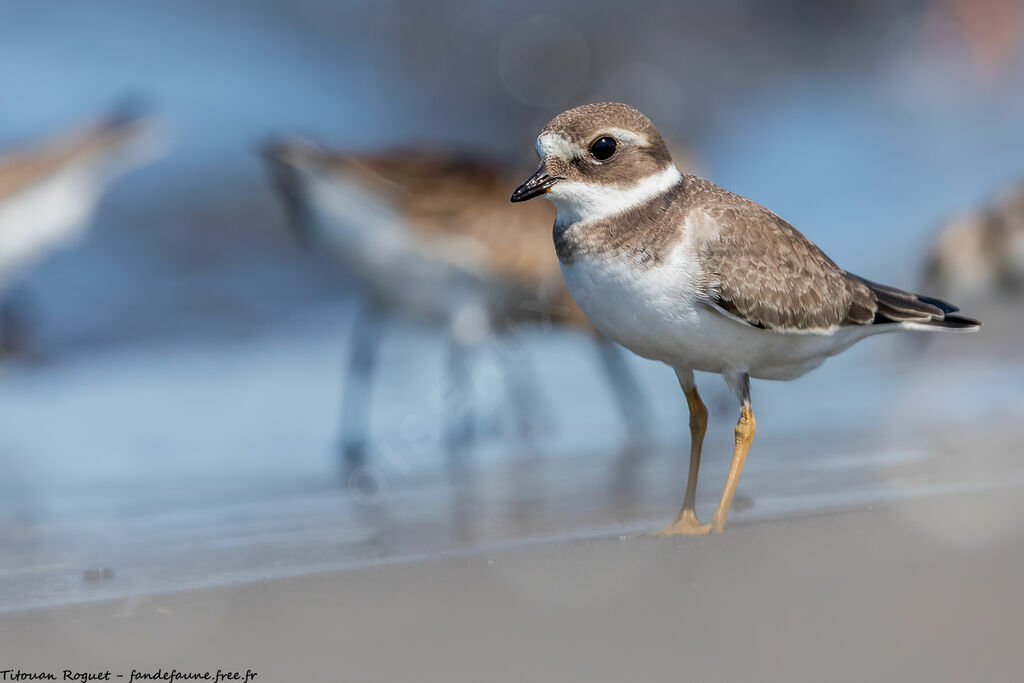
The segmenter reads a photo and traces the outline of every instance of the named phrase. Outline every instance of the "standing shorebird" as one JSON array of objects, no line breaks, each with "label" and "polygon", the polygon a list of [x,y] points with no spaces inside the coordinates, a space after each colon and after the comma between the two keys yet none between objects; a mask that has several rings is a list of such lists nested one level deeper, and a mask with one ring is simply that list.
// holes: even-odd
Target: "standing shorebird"
[{"label": "standing shorebird", "polygon": [[[638,385],[628,369],[619,347],[596,333],[569,296],[550,248],[550,233],[544,225],[554,216],[549,206],[540,205],[526,213],[508,205],[506,187],[515,180],[514,171],[492,161],[425,149],[408,149],[370,154],[351,154],[332,151],[300,139],[273,142],[262,150],[289,215],[291,227],[302,240],[327,253],[354,280],[366,303],[355,323],[342,400],[341,432],[343,456],[349,470],[362,464],[366,443],[368,397],[382,325],[387,316],[395,314],[444,328],[448,342],[448,376],[458,395],[469,392],[465,356],[491,332],[502,334],[510,323],[540,319],[546,323],[574,326],[594,334],[602,363],[631,434],[643,433],[647,414]],[[538,408],[532,385],[535,379],[520,353],[516,362],[505,370],[521,423]],[[448,427],[449,445],[460,445],[468,436],[472,418],[468,411]]]},{"label": "standing shorebird", "polygon": [[[118,176],[154,159],[158,150],[153,134],[153,121],[132,106],[122,105],[100,120],[32,148],[0,154],[0,295],[4,294],[34,265],[58,249],[74,244],[86,234],[93,213],[105,191]],[[5,350],[18,346],[18,340],[24,337],[24,324],[13,300],[7,300],[0,311],[0,336]]]},{"label": "standing shorebird", "polygon": [[924,283],[943,295],[954,294],[971,300],[990,299],[1008,295],[1019,297],[1024,291],[1024,183],[1019,183],[1006,189],[989,205],[978,210],[961,214],[949,220],[932,239],[924,270]]},{"label": "standing shorebird", "polygon": [[[512,193],[513,203],[544,195],[555,204],[554,243],[565,281],[582,310],[601,332],[641,356],[666,363],[674,369],[690,409],[691,445],[689,475],[681,512],[662,534],[693,534],[722,531],[755,430],[748,378],[793,380],[867,336],[897,330],[977,330],[979,322],[956,314],[957,308],[943,301],[871,282],[843,270],[802,234],[768,209],[697,177],[678,172],[657,129],[645,115],[622,103],[597,103],[568,110],[547,123],[535,145],[542,162],[536,172]],[[701,450],[708,414],[696,388],[694,370],[721,374],[741,403],[733,456],[725,487],[710,525],[700,525],[694,509]]]}]

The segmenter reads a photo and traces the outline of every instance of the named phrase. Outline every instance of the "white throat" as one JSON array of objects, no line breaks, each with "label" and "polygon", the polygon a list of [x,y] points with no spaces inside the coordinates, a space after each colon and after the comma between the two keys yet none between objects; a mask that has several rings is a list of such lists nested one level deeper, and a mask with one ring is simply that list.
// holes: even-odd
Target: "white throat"
[{"label": "white throat", "polygon": [[576,181],[561,181],[555,184],[545,196],[554,203],[558,211],[558,222],[565,225],[602,219],[622,212],[643,203],[653,197],[674,187],[682,180],[682,176],[672,163],[665,169],[641,179],[631,186],[609,185]]}]

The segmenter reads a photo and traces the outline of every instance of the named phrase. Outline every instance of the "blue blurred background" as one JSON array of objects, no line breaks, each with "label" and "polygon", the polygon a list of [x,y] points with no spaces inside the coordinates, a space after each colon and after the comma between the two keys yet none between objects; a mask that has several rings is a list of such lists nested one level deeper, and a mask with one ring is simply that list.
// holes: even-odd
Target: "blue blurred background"
[{"label": "blue blurred background", "polygon": [[[518,431],[496,386],[476,386],[480,438],[454,463],[439,430],[443,409],[430,399],[443,376],[443,340],[429,328],[397,319],[383,336],[371,399],[373,490],[354,492],[337,470],[338,412],[358,293],[344,269],[295,243],[257,151],[269,135],[299,133],[341,149],[366,150],[425,144],[477,149],[527,174],[533,169],[533,139],[546,121],[566,107],[603,99],[626,101],[647,113],[674,145],[688,150],[702,176],[773,208],[852,272],[907,288],[919,287],[930,239],[949,216],[984,204],[1024,175],[1024,8],[1015,0],[635,2],[330,2],[323,0],[141,3],[118,0],[64,4],[6,0],[0,10],[0,148],[28,146],[101,113],[124,96],[145,99],[160,122],[168,155],[122,178],[104,196],[85,239],[47,258],[16,283],[32,322],[27,344],[0,366],[0,609],[315,570],[522,539],[648,526],[673,514],[684,485],[686,408],[668,369],[630,357],[653,417],[647,441],[629,442],[592,351],[579,333],[529,328],[527,348],[549,415],[528,437]],[[1003,457],[1024,442],[1014,422],[1022,414],[1019,304],[1003,295],[958,302],[988,326],[972,339],[871,339],[797,384],[754,386],[760,430],[740,491],[739,519],[1020,478],[1024,470]],[[712,405],[712,425],[699,505],[713,503],[726,466],[734,410],[718,378],[700,378]]]}]

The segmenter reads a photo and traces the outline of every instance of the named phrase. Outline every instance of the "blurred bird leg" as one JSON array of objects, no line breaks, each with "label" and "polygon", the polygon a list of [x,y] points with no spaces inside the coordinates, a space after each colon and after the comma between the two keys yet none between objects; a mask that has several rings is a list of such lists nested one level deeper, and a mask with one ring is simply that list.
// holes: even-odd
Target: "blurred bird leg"
[{"label": "blurred bird leg", "polygon": [[641,477],[637,475],[641,464],[650,454],[650,448],[645,444],[635,441],[625,441],[616,455],[609,492],[614,506],[625,514],[635,509],[637,501],[644,489]]},{"label": "blurred bird leg", "polygon": [[549,407],[545,404],[536,370],[528,352],[524,348],[524,353],[511,357],[504,354],[499,354],[504,364],[505,383],[509,398],[516,412],[517,426],[520,434],[527,435],[536,431],[545,431],[551,424]]},{"label": "blurred bird leg", "polygon": [[372,384],[375,372],[379,346],[385,321],[377,312],[361,303],[354,316],[342,392],[340,424],[342,471],[346,481],[359,468],[365,465],[369,431],[369,415],[372,393]]},{"label": "blurred bird leg", "polygon": [[638,442],[648,438],[650,430],[650,407],[643,394],[636,378],[629,369],[622,348],[607,338],[595,331],[593,338],[599,353],[603,371],[612,387],[614,396],[627,430],[629,441]]},{"label": "blurred bird leg", "polygon": [[676,373],[687,400],[690,416],[689,422],[691,438],[690,463],[684,501],[676,520],[660,531],[657,535],[706,534],[711,530],[711,525],[701,525],[696,515],[695,508],[696,490],[703,442],[708,422],[708,411],[697,390],[692,371],[677,369]]},{"label": "blurred bird leg", "polygon": [[20,287],[5,295],[0,303],[0,360],[12,355],[16,355],[28,346],[30,338],[33,318],[32,313],[31,302],[26,293]]},{"label": "blurred bird leg", "polygon": [[473,442],[475,434],[475,413],[469,364],[473,349],[476,345],[456,334],[449,334],[447,341],[447,375],[448,389],[442,399],[443,418],[445,422],[445,441],[449,454],[464,450]]},{"label": "blurred bird leg", "polygon": [[[448,334],[458,334],[463,342],[449,341],[449,372],[460,377],[458,356],[482,343],[478,336],[493,333],[505,341],[516,332],[500,323],[539,322],[543,331],[553,328],[593,329],[571,298],[563,282],[557,259],[551,254],[553,207],[539,203],[511,205],[507,193],[519,178],[516,168],[482,158],[425,148],[401,149],[356,155],[326,149],[315,143],[287,138],[272,142],[262,149],[271,178],[280,195],[295,235],[305,244],[329,256],[381,313],[413,319]],[[449,424],[449,441],[459,442],[468,431],[462,404]],[[508,344],[513,355],[521,354],[526,344],[517,340]],[[626,377],[629,368],[622,364],[614,370],[614,377]],[[620,379],[615,379],[616,387],[628,386]],[[638,404],[631,395],[622,401]],[[510,379],[518,382],[519,370]]]}]

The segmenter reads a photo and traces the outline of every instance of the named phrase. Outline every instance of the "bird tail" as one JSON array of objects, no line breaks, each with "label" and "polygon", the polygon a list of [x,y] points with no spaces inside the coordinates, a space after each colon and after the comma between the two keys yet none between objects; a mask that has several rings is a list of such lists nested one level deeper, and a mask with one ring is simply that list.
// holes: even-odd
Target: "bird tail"
[{"label": "bird tail", "polygon": [[903,324],[907,327],[915,329],[945,329],[965,331],[977,331],[982,324],[977,320],[958,314],[959,308],[952,304],[941,299],[912,293],[857,277],[859,281],[866,285],[876,299],[877,307],[873,324]]}]

